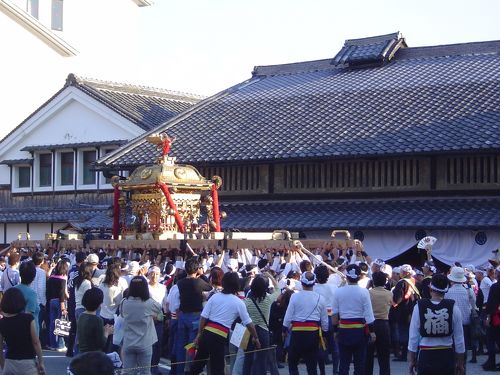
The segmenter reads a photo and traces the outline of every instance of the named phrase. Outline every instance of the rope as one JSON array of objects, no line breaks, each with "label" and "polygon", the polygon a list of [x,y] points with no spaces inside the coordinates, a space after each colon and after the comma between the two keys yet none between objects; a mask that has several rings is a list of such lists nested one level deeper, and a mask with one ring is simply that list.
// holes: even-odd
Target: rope
[{"label": "rope", "polygon": [[[150,368],[159,367],[159,365],[152,365],[150,366],[142,366],[130,368],[128,368],[116,369],[121,373],[135,371],[147,368]],[[206,359],[189,360],[185,361],[173,362],[170,363],[170,366],[197,362],[204,361],[209,362],[210,358],[204,358]],[[274,345],[266,348],[257,349],[249,351],[244,351],[245,354],[259,352],[274,349],[278,346]],[[224,358],[228,358],[239,355],[237,354],[239,353],[232,353],[234,354],[229,354],[224,356]]]}]

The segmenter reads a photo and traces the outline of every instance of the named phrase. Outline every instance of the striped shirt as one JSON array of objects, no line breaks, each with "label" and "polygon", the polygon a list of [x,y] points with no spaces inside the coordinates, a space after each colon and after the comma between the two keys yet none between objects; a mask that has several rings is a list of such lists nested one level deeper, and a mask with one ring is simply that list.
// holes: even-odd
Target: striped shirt
[{"label": "striped shirt", "polygon": [[[256,306],[250,297],[246,298],[244,301],[249,315],[254,324],[257,325],[263,329],[268,330],[269,319],[271,306],[274,301],[279,297],[279,290],[271,294],[266,294],[266,297],[262,301],[256,300],[254,301],[259,307],[262,313],[262,316],[259,312]],[[266,318],[264,322],[263,316]]]},{"label": "striped shirt", "polygon": [[37,301],[39,305],[46,305],[46,287],[47,275],[45,271],[39,267],[36,267],[36,274],[35,278],[31,284],[30,285],[31,288],[36,292],[37,296]]}]

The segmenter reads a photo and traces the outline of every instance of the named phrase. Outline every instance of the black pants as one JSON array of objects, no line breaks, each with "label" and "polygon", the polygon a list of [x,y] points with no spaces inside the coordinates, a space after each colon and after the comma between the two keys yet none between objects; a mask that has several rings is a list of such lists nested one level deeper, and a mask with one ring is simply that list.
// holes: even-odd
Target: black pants
[{"label": "black pants", "polygon": [[304,359],[306,366],[308,375],[317,375],[317,359],[319,347],[319,335],[318,331],[311,332],[307,331],[291,331],[291,337],[288,356],[289,374],[292,375],[299,375],[298,365],[301,358]]},{"label": "black pants", "polygon": [[376,352],[380,370],[379,375],[390,375],[390,344],[391,346],[389,321],[378,319],[374,321],[374,331],[376,335],[376,342],[370,342],[367,349],[367,354],[365,375],[373,375],[374,358],[375,350]]},{"label": "black pants", "polygon": [[433,350],[422,350],[419,352],[417,366],[418,371],[418,375],[455,375],[455,355],[453,349],[449,349]]},{"label": "black pants", "polygon": [[488,358],[487,362],[486,362],[488,366],[495,366],[496,362],[496,353],[497,347],[500,348],[500,326],[492,327],[494,326],[489,326],[487,332],[486,338],[488,353]]},{"label": "black pants", "polygon": [[223,338],[223,337],[210,331],[203,330],[199,341],[199,346],[189,372],[190,375],[198,375],[203,369],[209,359],[210,359],[209,366],[211,375],[224,375],[225,363],[224,357],[225,353],[225,349],[227,342],[227,338]]},{"label": "black pants", "polygon": [[339,373],[341,375],[348,375],[349,373],[350,363],[353,362],[354,366],[354,375],[363,375],[365,370],[366,354],[368,338],[365,332],[364,328],[348,329],[339,328],[338,341],[340,358]]}]

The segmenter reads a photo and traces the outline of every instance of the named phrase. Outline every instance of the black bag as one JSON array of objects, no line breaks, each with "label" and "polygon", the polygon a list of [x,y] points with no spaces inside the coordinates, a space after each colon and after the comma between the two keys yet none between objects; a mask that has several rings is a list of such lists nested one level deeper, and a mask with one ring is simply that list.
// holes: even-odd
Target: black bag
[{"label": "black bag", "polygon": [[473,298],[473,296],[471,296],[472,290],[469,286],[469,288],[466,287],[467,292],[470,306],[471,310],[470,317],[470,323],[469,328],[471,339],[480,339],[486,335],[486,331],[481,319],[476,308]]},{"label": "black bag", "polygon": [[472,339],[478,339],[484,337],[486,333],[480,317],[475,309],[474,308],[471,312],[470,317],[470,325],[469,327],[470,331],[470,335]]}]

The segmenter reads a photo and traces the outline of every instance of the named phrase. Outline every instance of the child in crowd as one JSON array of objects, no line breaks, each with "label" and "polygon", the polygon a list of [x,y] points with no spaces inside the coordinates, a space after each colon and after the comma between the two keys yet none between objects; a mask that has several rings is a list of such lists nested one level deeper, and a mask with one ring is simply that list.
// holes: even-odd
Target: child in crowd
[{"label": "child in crowd", "polygon": [[95,314],[103,301],[103,291],[97,288],[92,288],[86,291],[82,299],[82,303],[86,310],[80,316],[77,323],[77,333],[79,349],[80,352],[100,351],[104,349],[108,336],[113,333],[113,326],[109,325],[103,325],[103,320]]}]

